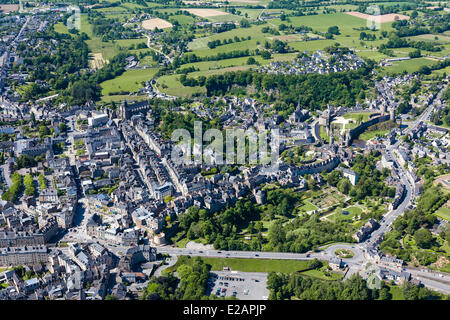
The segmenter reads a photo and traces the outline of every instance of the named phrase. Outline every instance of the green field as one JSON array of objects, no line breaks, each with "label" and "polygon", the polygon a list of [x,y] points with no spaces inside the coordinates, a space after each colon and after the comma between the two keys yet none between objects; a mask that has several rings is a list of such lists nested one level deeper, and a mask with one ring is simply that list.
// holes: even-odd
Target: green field
[{"label": "green field", "polygon": [[260,259],[218,258],[206,258],[202,257],[202,260],[206,263],[212,266],[211,270],[223,270],[223,267],[229,267],[234,270],[245,272],[275,272],[290,273],[305,269],[310,265],[311,261],[292,260]]},{"label": "green field", "polygon": [[450,43],[450,36],[445,34],[425,34],[421,35],[410,37],[411,40],[421,41],[425,41],[434,42],[441,44],[446,44]]},{"label": "green field", "polygon": [[[421,66],[429,66],[437,62],[424,58],[417,58],[415,59],[414,59],[403,61],[392,62],[392,66],[386,66],[383,71],[383,73],[391,72],[392,73],[400,73],[404,71],[411,73],[415,72],[419,70]],[[401,49],[405,49],[407,48],[403,48]]]},{"label": "green field", "polygon": [[61,33],[64,34],[71,34],[68,31],[68,30],[67,26],[62,23],[63,22],[58,22],[58,23],[54,25],[54,28],[55,32]]},{"label": "green field", "polygon": [[450,222],[450,209],[444,205],[435,212],[435,215],[445,220]]},{"label": "green field", "polygon": [[377,51],[359,51],[355,53],[362,58],[370,59],[374,60],[378,62],[384,59],[388,58],[390,57],[386,55]]},{"label": "green field", "polygon": [[[301,260],[268,259],[257,259],[235,258],[210,258],[202,257],[201,259],[206,263],[211,265],[211,271],[222,271],[224,267],[228,267],[232,270],[247,272],[275,272],[290,273],[305,269],[309,267],[311,261]],[[176,270],[179,265],[180,259],[174,266],[167,269],[170,272]]]},{"label": "green field", "polygon": [[334,45],[337,42],[334,40],[330,40],[327,39],[323,40],[301,41],[293,42],[289,42],[289,47],[290,47],[301,52],[306,51],[310,52],[308,53],[314,52],[318,50],[322,50],[327,47]]},{"label": "green field", "polygon": [[102,95],[106,96],[112,94],[110,93],[125,92],[132,93],[137,92],[139,88],[143,87],[143,82],[151,80],[155,75],[158,69],[152,68],[145,69],[131,69],[126,71],[120,76],[110,80],[101,83]]},{"label": "green field", "polygon": [[[256,259],[234,258],[208,258],[202,257],[201,259],[207,264],[211,265],[211,271],[222,271],[224,267],[229,267],[232,271],[251,272],[263,272],[267,273],[272,272],[288,273],[288,274],[303,270],[308,268],[311,262],[312,261],[298,260],[270,259]],[[329,265],[325,262],[322,268],[301,272],[301,275],[312,277],[324,280],[340,280],[344,277],[342,274],[326,271]],[[179,265],[178,261],[174,266],[167,269],[166,272],[173,272]]]}]

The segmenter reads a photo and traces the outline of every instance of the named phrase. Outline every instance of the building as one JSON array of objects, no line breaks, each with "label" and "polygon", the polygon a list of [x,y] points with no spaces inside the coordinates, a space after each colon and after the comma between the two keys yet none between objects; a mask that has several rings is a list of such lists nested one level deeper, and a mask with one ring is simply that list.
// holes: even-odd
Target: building
[{"label": "building", "polygon": [[344,168],[338,168],[343,174],[343,176],[349,179],[353,186],[354,185],[357,183],[359,176],[357,175],[359,174],[354,171],[350,169]]},{"label": "building", "polygon": [[88,125],[92,127],[101,126],[107,124],[107,123],[109,120],[109,118],[107,114],[101,113],[97,113],[99,114],[93,114],[91,118],[90,116],[88,119]]},{"label": "building", "polygon": [[10,247],[4,248],[0,248],[0,265],[3,266],[28,265],[36,264],[41,262],[46,263],[48,258],[47,248],[44,244],[39,246]]}]

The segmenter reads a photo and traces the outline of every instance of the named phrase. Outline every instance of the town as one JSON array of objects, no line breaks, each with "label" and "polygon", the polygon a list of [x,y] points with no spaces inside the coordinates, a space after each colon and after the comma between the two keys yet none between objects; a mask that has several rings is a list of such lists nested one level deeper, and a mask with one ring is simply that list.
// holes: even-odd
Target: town
[{"label": "town", "polygon": [[[274,0],[266,5],[276,11],[202,2],[165,12],[163,3],[150,10],[146,5],[88,1],[77,12],[67,3],[0,4],[0,300],[198,300],[203,298],[251,300],[312,299],[307,290],[285,290],[284,286],[298,277],[323,288],[337,282],[342,291],[338,297],[319,296],[320,300],[347,300],[345,288],[356,286],[357,280],[365,281],[361,299],[397,300],[416,299],[447,299],[450,294],[450,169],[449,60],[440,47],[412,41],[408,44],[431,59],[413,57],[402,61],[421,59],[434,62],[412,72],[385,72],[385,68],[401,68],[365,58],[387,54],[364,45],[352,51],[350,41],[329,42],[347,32],[346,27],[308,30],[318,38],[296,38],[306,32],[285,25],[299,18],[331,15],[307,11],[301,15]],[[449,18],[447,7],[437,10],[419,7],[400,9],[419,20],[426,14],[443,24],[438,36],[448,40]],[[214,36],[250,29],[278,39],[265,45],[253,36],[223,38],[201,51],[205,39],[194,32]],[[399,18],[385,23],[400,34],[410,26]],[[221,133],[238,132],[229,145],[210,132]],[[82,29],[92,25],[89,33],[67,27],[74,14]],[[328,41],[326,47],[303,50],[303,44]],[[208,21],[208,17],[239,16],[237,21]],[[195,138],[186,142],[173,137],[177,130]],[[227,64],[229,59],[246,63],[255,69]],[[196,138],[197,124],[201,123],[203,132]],[[400,42],[398,35],[392,35],[387,45],[394,41]],[[235,46],[234,51],[220,52],[226,46]],[[340,11],[343,18],[360,19]],[[249,49],[242,43],[252,43],[256,49]],[[253,144],[256,134],[265,137]],[[271,25],[262,32],[260,25]],[[411,49],[399,44],[398,50]]]}]

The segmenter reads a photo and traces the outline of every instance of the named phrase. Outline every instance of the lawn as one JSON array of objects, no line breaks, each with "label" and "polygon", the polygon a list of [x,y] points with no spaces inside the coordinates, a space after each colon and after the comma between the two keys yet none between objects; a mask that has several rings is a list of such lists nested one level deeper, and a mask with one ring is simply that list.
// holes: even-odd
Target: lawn
[{"label": "lawn", "polygon": [[450,208],[449,208],[444,205],[445,206],[443,206],[437,210],[434,214],[439,217],[447,221],[450,221]]},{"label": "lawn", "polygon": [[377,136],[385,136],[388,132],[389,134],[390,129],[386,129],[388,130],[382,130],[366,131],[360,134],[358,138],[360,140],[362,140],[367,141]]},{"label": "lawn", "polygon": [[401,287],[397,286],[388,285],[390,289],[390,292],[392,296],[392,300],[405,300],[403,294]]},{"label": "lawn", "polygon": [[68,31],[68,30],[67,26],[62,23],[63,22],[58,22],[58,23],[54,25],[54,29],[56,33],[57,32],[63,34],[71,34]]},{"label": "lawn", "polygon": [[328,142],[329,141],[329,137],[326,132],[326,130],[324,126],[320,126],[319,129],[320,138]]},{"label": "lawn", "polygon": [[[234,258],[208,258],[202,257],[202,260],[206,263],[212,266],[211,271],[222,271],[224,267],[229,267],[233,270],[244,272],[273,272],[292,273],[309,267],[311,261],[301,260],[267,259],[256,259]],[[178,261],[171,269],[170,271],[175,270],[178,266]]]},{"label": "lawn", "polygon": [[304,201],[304,205],[303,205],[297,209],[300,211],[307,212],[314,210],[318,210],[318,207],[312,204],[308,201]]},{"label": "lawn", "polygon": [[137,92],[139,88],[143,87],[143,82],[151,80],[155,75],[157,73],[157,69],[153,68],[149,68],[145,69],[131,69],[126,71],[120,76],[110,80],[108,80],[100,84],[102,89],[102,95],[106,96],[112,93],[123,92],[132,93]]},{"label": "lawn", "polygon": [[[363,212],[361,208],[353,206],[354,207],[350,207],[342,209],[338,209],[331,215],[327,217],[330,220],[334,222],[339,221],[345,220],[349,220],[351,221],[355,216],[359,215]],[[349,213],[345,215],[341,212],[348,211]]]},{"label": "lawn", "polygon": [[343,277],[343,275],[338,273],[332,272],[324,273],[324,271],[320,270],[311,270],[303,272],[300,274],[316,278],[323,280],[341,280]]},{"label": "lawn", "polygon": [[[394,73],[400,73],[404,71],[408,71],[406,72],[411,73],[418,71],[422,66],[429,66],[436,63],[436,61],[431,60],[424,58],[415,58],[417,59],[413,59],[402,61],[392,62],[392,66],[386,66],[383,71],[385,73],[389,72]],[[406,48],[401,48],[404,49]]]},{"label": "lawn", "polygon": [[343,115],[343,116],[345,119],[349,119],[360,120],[360,119],[364,122],[368,121],[370,113],[371,112],[363,112],[359,113],[348,113]]}]

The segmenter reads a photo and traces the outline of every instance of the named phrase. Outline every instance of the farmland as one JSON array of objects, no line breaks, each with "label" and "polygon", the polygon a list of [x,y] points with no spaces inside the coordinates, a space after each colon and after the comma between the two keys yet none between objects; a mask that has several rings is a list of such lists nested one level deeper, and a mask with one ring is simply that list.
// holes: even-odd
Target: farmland
[{"label": "farmland", "polygon": [[[387,40],[380,36],[380,31],[365,31],[369,34],[377,37],[371,41],[361,41],[360,36],[361,30],[366,29],[367,23],[362,14],[355,14],[355,5],[332,5],[327,7],[338,11],[329,13],[316,10],[316,14],[299,16],[293,15],[294,10],[276,9],[265,10],[247,6],[267,3],[267,1],[246,0],[240,1],[234,0],[229,4],[238,6],[235,11],[221,7],[215,8],[181,8],[163,7],[155,3],[146,3],[159,14],[136,23],[128,24],[132,28],[142,25],[143,29],[152,30],[156,28],[170,33],[174,24],[181,27],[184,33],[190,33],[189,29],[196,23],[208,21],[215,24],[232,22],[239,24],[244,18],[253,23],[259,16],[269,13],[275,15],[283,13],[289,17],[283,19],[277,16],[258,24],[252,23],[244,28],[239,26],[223,32],[212,32],[208,29],[197,29],[187,44],[187,52],[205,60],[220,54],[248,51],[246,56],[219,60],[184,63],[177,68],[187,70],[186,77],[195,78],[239,70],[257,69],[259,65],[265,65],[275,61],[291,61],[301,52],[313,53],[331,46],[338,45],[350,48],[361,58],[379,62],[390,57],[377,48]],[[93,34],[93,27],[87,20],[86,14],[81,14],[82,30],[90,37],[86,41],[91,52],[92,61],[90,66],[100,68],[120,52],[131,46],[146,43],[146,37],[122,40],[104,41]],[[435,42],[445,46],[445,50],[436,52],[424,52],[422,57],[404,61],[393,62],[380,70],[380,74],[388,74],[405,72],[417,72],[422,66],[430,66],[450,52],[449,34],[443,33],[438,35],[427,34],[410,37],[411,40]],[[166,73],[158,76],[157,86],[160,91],[173,96],[188,97],[206,93],[205,88],[198,86],[189,87],[180,84],[180,74]],[[133,84],[120,85],[128,89],[118,88],[118,82],[112,87],[113,80],[102,84],[102,94],[106,96],[115,92],[137,92],[136,83],[142,83],[142,72],[128,73],[126,78],[120,77],[118,81],[125,79]],[[110,16],[118,17],[122,21],[127,22],[132,16],[133,10],[145,8],[138,3],[123,3],[116,7],[96,9]],[[266,44],[274,41],[284,41],[290,50],[285,53],[275,53],[268,59],[263,59],[258,51],[265,50]],[[395,30],[391,27],[394,15],[407,20],[407,15],[401,13],[393,15],[384,15],[381,20],[381,30],[387,32]],[[410,47],[392,48],[393,57],[406,57],[415,49]],[[291,32],[283,31],[285,27],[296,28],[307,26],[310,30],[306,33]],[[338,26],[339,32],[332,37],[325,39],[325,35],[332,26]],[[58,32],[67,33],[65,26],[59,24],[55,26]],[[148,50],[140,49],[129,53],[139,54]],[[218,41],[221,45],[210,47],[210,43]],[[435,70],[432,74],[443,74],[444,70]],[[143,57],[143,63],[147,63],[148,57]],[[158,67],[153,60],[151,62],[152,67]],[[305,41],[308,37],[316,40]],[[268,34],[266,28],[273,29]],[[338,12],[344,10],[350,12]]]}]

